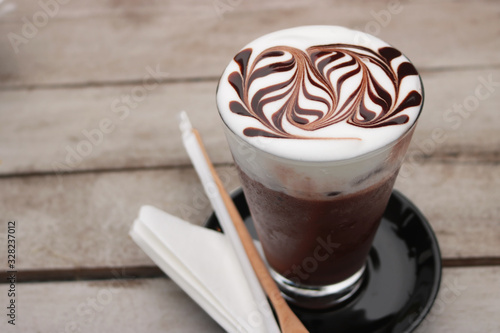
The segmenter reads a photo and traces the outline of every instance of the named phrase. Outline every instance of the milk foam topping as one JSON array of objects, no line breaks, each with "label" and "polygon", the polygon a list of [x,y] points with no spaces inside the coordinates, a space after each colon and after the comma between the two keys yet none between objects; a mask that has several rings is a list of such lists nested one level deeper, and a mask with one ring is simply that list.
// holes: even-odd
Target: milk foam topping
[{"label": "milk foam topping", "polygon": [[423,103],[423,94],[421,80],[415,68],[401,52],[379,39],[361,32],[334,26],[305,26],[275,32],[256,39],[241,50],[228,65],[220,80],[217,93],[217,103],[221,117],[229,129],[245,141],[264,151],[284,158],[302,161],[334,161],[352,158],[374,151],[395,141],[409,130],[417,119]]}]

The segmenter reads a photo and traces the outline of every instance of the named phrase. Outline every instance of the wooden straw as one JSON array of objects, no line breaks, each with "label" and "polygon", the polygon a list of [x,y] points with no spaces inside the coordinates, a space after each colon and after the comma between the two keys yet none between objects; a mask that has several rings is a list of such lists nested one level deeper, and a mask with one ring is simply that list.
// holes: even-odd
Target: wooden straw
[{"label": "wooden straw", "polygon": [[[234,253],[237,257],[250,291],[258,308],[262,321],[262,325],[256,324],[256,328],[264,325],[266,333],[279,333],[280,329],[264,290],[253,268],[224,201],[221,194],[218,190],[204,152],[200,143],[194,134],[192,125],[186,112],[182,111],[179,115],[179,126],[182,132],[183,142],[187,152],[200,179],[221,226],[233,249]],[[251,326],[255,326],[248,322]]]},{"label": "wooden straw", "polygon": [[226,207],[252,266],[261,285],[271,302],[274,308],[283,333],[292,333],[309,332],[292,311],[282,296],[276,284],[272,278],[268,270],[255,246],[251,237],[234,203],[222,184],[214,167],[209,158],[198,131],[193,128],[192,131],[199,144],[218,190]]}]

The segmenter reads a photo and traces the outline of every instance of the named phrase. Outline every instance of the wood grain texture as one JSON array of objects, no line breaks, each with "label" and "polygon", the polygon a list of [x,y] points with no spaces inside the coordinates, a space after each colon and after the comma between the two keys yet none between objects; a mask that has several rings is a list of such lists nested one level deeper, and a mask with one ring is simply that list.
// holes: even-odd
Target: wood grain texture
[{"label": "wood grain texture", "polygon": [[[111,332],[176,332],[180,333],[197,332],[222,332],[221,328],[178,287],[171,280],[161,278],[128,280],[120,279],[104,281],[83,281],[56,283],[32,283],[18,284],[18,320],[14,329],[4,321],[0,322],[1,332],[73,332],[77,330],[84,332],[100,331]],[[446,333],[495,332],[500,331],[500,322],[496,316],[500,303],[500,288],[490,288],[500,284],[500,267],[485,267],[483,268],[450,268],[444,270],[442,285],[433,309],[416,332],[421,333],[441,332]],[[0,293],[0,301],[4,301],[5,293]]]},{"label": "wood grain texture", "polygon": [[[0,180],[0,210],[3,220],[13,219],[17,221],[17,237],[20,242],[17,269],[45,269],[91,267],[149,266],[153,265],[152,261],[138,248],[128,235],[132,223],[137,216],[141,205],[148,204],[155,206],[192,223],[201,224],[210,213],[210,205],[196,174],[193,169],[160,170],[68,175],[61,178],[55,176],[27,177]],[[237,179],[234,168],[224,167],[218,169],[224,184],[230,189],[236,187]],[[6,251],[0,251],[0,260],[6,260]]]},{"label": "wood grain texture", "polygon": [[442,333],[469,332],[498,332],[500,329],[500,321],[495,314],[500,305],[499,301],[500,297],[500,288],[494,286],[500,285],[500,267],[486,267],[484,268],[471,268],[467,269],[459,268],[454,268],[444,269],[441,287],[438,296],[430,313],[415,332],[417,333],[438,332]]},{"label": "wood grain texture", "polygon": [[[147,170],[128,172],[90,173],[66,175],[61,178],[54,176],[36,176],[0,179],[0,211],[3,219],[16,219],[19,225],[17,235],[20,243],[18,269],[68,269],[130,266],[152,266],[152,261],[128,238],[128,231],[142,204],[150,204],[195,224],[202,224],[211,210],[194,170],[190,168],[182,169],[175,168],[162,170]],[[432,163],[425,161],[421,164],[414,164],[412,173],[398,179],[396,186],[420,208],[436,231],[444,258],[485,257],[498,257],[500,252],[500,233],[498,197],[500,197],[500,170],[497,165],[483,164],[454,164]],[[217,168],[226,189],[233,189],[239,184],[234,166]],[[4,260],[5,252],[0,251],[0,260]]]},{"label": "wood grain texture", "polygon": [[[232,2],[173,2],[147,2],[144,7],[128,2],[108,1],[100,5],[86,5],[77,1],[61,8],[53,17],[46,20],[40,18],[35,32],[23,35],[24,16],[29,22],[42,10],[36,4],[23,6],[18,13],[14,10],[7,19],[0,22],[0,87],[101,84],[141,80],[145,74],[145,67],[159,65],[165,72],[158,77],[167,80],[207,77],[218,77],[230,58],[245,44],[263,34],[287,27],[312,24],[334,24],[355,28],[375,34],[399,48],[412,59],[419,68],[445,68],[462,66],[483,67],[500,65],[500,47],[498,18],[500,4],[493,1],[468,2],[443,0],[438,2],[401,0],[396,2],[399,6],[391,7],[389,1],[320,1],[310,2],[262,1]],[[14,48],[8,37],[11,33],[26,39]],[[215,3],[232,4],[218,10]]]},{"label": "wood grain texture", "polygon": [[[17,315],[16,326],[12,327],[3,319],[0,323],[0,331],[7,333],[16,332],[115,332],[131,333],[140,332],[177,332],[181,333],[196,332],[224,332],[220,326],[213,320],[176,285],[170,279],[144,279],[128,280],[116,279],[114,280],[83,282],[36,283],[18,284]],[[8,300],[3,292],[0,296],[3,305]]]},{"label": "wood grain texture", "polygon": [[407,196],[424,214],[428,219],[438,237],[443,258],[485,257],[498,257],[500,253],[500,225],[499,221],[500,209],[498,202],[500,195],[500,167],[496,164],[465,164],[431,163],[415,164],[406,163],[402,166],[401,173],[394,186]]},{"label": "wood grain texture", "polygon": [[[132,99],[137,85],[65,89],[44,89],[9,91],[0,91],[1,108],[0,117],[0,175],[22,173],[57,172],[61,173],[88,170],[179,166],[191,164],[182,144],[176,115],[182,110],[187,110],[194,126],[199,129],[214,163],[230,163],[231,159],[215,104],[216,81],[207,82],[164,84],[152,87],[143,97]],[[497,109],[500,104],[500,70],[465,70],[422,74],[426,90],[424,110],[419,121],[409,153],[415,160],[432,156],[436,158],[458,158],[476,161],[500,161],[500,133],[497,125],[500,121],[500,114]],[[112,127],[101,128],[101,124],[108,120]],[[477,88],[481,94],[482,99],[475,97]],[[493,81],[487,88],[483,85],[485,81]]]}]

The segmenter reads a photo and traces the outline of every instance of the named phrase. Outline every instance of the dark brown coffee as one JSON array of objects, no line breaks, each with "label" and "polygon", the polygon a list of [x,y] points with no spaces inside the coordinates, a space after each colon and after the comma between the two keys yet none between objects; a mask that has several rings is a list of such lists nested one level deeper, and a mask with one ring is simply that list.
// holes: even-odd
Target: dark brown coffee
[{"label": "dark brown coffee", "polygon": [[276,272],[295,283],[313,286],[328,285],[342,281],[351,276],[363,267],[373,239],[390,196],[396,174],[364,190],[351,194],[344,195],[337,192],[328,193],[323,200],[311,200],[295,197],[270,189],[250,178],[238,168],[244,190],[267,261]]}]

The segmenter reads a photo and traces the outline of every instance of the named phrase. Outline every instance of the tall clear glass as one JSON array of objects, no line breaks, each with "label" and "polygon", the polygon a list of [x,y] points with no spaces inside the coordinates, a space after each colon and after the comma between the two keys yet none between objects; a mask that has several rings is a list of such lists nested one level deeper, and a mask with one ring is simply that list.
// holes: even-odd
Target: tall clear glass
[{"label": "tall clear glass", "polygon": [[[278,137],[283,132],[270,133],[273,129],[270,120],[264,128],[266,134],[261,136],[254,134],[265,133],[249,127],[250,131],[241,131],[224,111],[243,115],[242,122],[252,117],[264,116],[264,112],[241,111],[242,108],[258,107],[258,103],[240,103],[238,108],[231,104],[229,112],[227,102],[235,97],[226,98],[220,88],[226,78],[238,92],[238,81],[244,86],[245,74],[241,74],[241,79],[236,80],[229,75],[223,75],[218,92],[218,107],[222,117],[226,135],[265,256],[273,276],[286,298],[299,306],[311,308],[323,308],[341,303],[355,293],[362,283],[368,253],[391,194],[395,180],[411,139],[422,104],[422,97],[420,93],[408,90],[403,93],[416,98],[410,103],[401,100],[393,102],[412,107],[416,115],[406,127],[383,144],[345,158],[329,157],[326,153],[339,147],[356,150],[359,144],[324,140],[321,147],[325,152],[320,158],[304,158],[300,155],[281,153],[280,148],[290,151],[297,145],[305,155],[309,154],[307,147],[321,141],[314,138]],[[283,56],[284,60],[273,66],[283,72],[284,68],[294,70],[296,65],[274,49],[262,57],[264,64],[251,75],[263,75],[270,58]],[[316,58],[336,61],[342,51],[331,51],[332,57],[328,59],[328,45],[323,53],[310,53],[311,61],[304,61],[312,67]],[[421,88],[420,79],[412,67],[397,63],[395,72],[399,75],[409,68],[408,72]],[[388,59],[389,65],[398,53],[387,47],[378,49],[381,60]],[[363,87],[374,92],[367,92],[365,96],[379,95],[387,99],[387,95],[372,82]],[[304,37],[306,29],[292,31],[279,40],[292,40],[294,32]],[[234,59],[243,71],[249,71],[241,56]],[[360,129],[354,126],[353,136],[371,131],[368,127]],[[315,97],[311,92],[303,95],[308,98],[318,100],[323,96],[319,91]],[[298,59],[303,56],[294,50],[284,49]],[[268,100],[286,95],[270,92]],[[384,126],[379,126],[376,130],[383,138]],[[303,84],[295,96],[301,94],[307,85]],[[250,140],[244,133],[254,133]],[[398,123],[395,119],[388,127]],[[247,94],[256,90],[250,87]],[[327,67],[318,63],[317,68]]]}]

